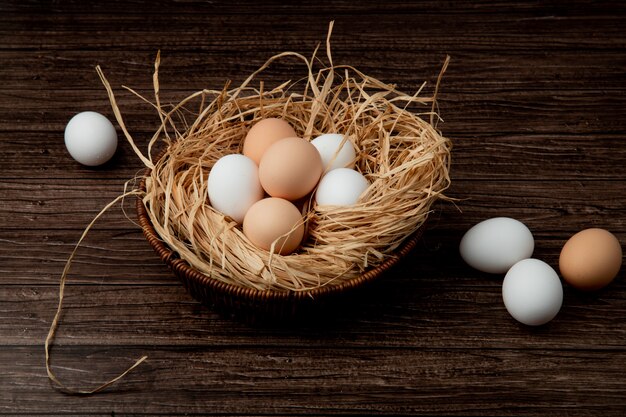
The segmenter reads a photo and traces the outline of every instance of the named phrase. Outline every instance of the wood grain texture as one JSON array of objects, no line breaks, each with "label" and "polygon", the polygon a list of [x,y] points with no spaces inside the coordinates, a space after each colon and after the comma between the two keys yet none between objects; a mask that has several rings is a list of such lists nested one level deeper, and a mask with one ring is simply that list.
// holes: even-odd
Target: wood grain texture
[{"label": "wood grain texture", "polygon": [[[438,205],[439,213],[447,213],[444,221],[448,227],[465,226],[485,217],[492,217],[498,213],[503,215],[515,213],[533,229],[567,233],[574,226],[609,224],[614,232],[620,234],[625,231],[626,221],[615,214],[620,211],[626,200],[626,183],[622,181],[610,181],[578,180],[574,181],[552,180],[535,181],[531,167],[527,179],[513,181],[501,180],[483,181],[457,180],[447,193],[451,196],[461,199],[455,206],[451,203]],[[22,229],[29,224],[32,229],[40,229],[42,222],[49,222],[46,229],[77,229],[82,231],[102,209],[124,191],[123,182],[95,177],[91,171],[88,178],[62,181],[57,179],[33,179],[29,180],[15,179],[0,180],[0,227],[5,230]],[[125,211],[121,205],[114,206],[97,221],[95,228],[123,230],[136,227],[132,222],[134,197],[129,197],[124,203]],[[437,212],[432,217],[433,222],[440,222]],[[97,188],[99,193],[90,192]]]},{"label": "wood grain texture", "polygon": [[[454,144],[454,164],[451,174],[454,180],[518,180],[533,172],[533,180],[595,180],[622,181],[626,175],[626,156],[621,153],[611,153],[610,149],[626,146],[626,140],[622,134],[515,134],[508,135],[486,134],[479,137],[467,135],[450,136]],[[109,180],[113,186],[116,181],[120,188],[127,181],[142,173],[142,164],[128,143],[121,142],[112,162],[96,169],[85,168],[72,159],[64,146],[62,130],[54,132],[6,132],[0,142],[0,178],[9,180],[22,179],[42,180],[79,178]],[[137,143],[145,150],[149,135],[145,133],[134,134]],[[482,154],[474,154],[470,151],[478,147],[487,150]]]},{"label": "wood grain texture", "polygon": [[[503,2],[370,1],[264,2],[243,1],[116,1],[92,3],[23,0],[0,3],[0,411],[0,415],[57,416],[120,415],[528,415],[623,416],[626,412],[626,287],[623,270],[616,281],[600,293],[582,294],[565,285],[565,303],[556,319],[544,327],[528,328],[511,319],[501,301],[501,276],[488,276],[465,266],[458,253],[459,238],[471,225],[490,216],[510,216],[526,222],[536,238],[535,256],[556,267],[561,245],[578,230],[593,226],[606,228],[626,242],[626,5],[616,1],[583,2],[537,1]],[[107,392],[90,398],[69,397],[52,389],[44,368],[43,342],[56,308],[59,278],[68,257],[86,225],[143,167],[124,139],[111,163],[96,169],[82,167],[69,157],[63,143],[63,128],[74,113],[94,109],[112,118],[110,103],[93,67],[101,65],[114,89],[128,127],[142,150],[159,122],[153,109],[123,89],[124,84],[151,98],[154,57],[161,50],[161,99],[170,104],[202,88],[219,89],[229,80],[239,83],[274,53],[290,50],[309,56],[318,43],[324,43],[328,21],[334,20],[333,61],[352,65],[411,93],[427,81],[423,94],[430,95],[445,55],[453,57],[439,92],[440,130],[453,141],[452,187],[446,193],[457,201],[436,203],[423,239],[413,253],[378,281],[356,293],[316,322],[252,327],[194,301],[149,247],[134,220],[134,198],[127,202],[129,220],[118,205],[104,215],[84,241],[70,272],[62,323],[53,350],[53,369],[72,387],[87,388],[116,375],[145,353],[150,359]],[[302,77],[304,66],[289,60],[270,67],[260,79],[269,85]]]},{"label": "wood grain texture", "polygon": [[[626,405],[622,381],[621,365],[626,359],[625,352],[588,351],[582,354],[548,350],[539,352],[518,349],[470,351],[459,349],[367,349],[363,351],[338,348],[313,348],[288,346],[247,348],[243,347],[182,348],[113,346],[96,348],[76,346],[57,350],[56,356],[65,366],[58,371],[63,376],[79,374],[80,384],[94,385],[102,380],[104,367],[114,372],[110,362],[124,366],[146,352],[151,356],[142,373],[133,373],[121,383],[117,392],[86,399],[51,394],[41,365],[41,351],[28,347],[15,348],[21,360],[16,364],[0,350],[0,359],[9,362],[8,376],[13,376],[14,384],[9,385],[6,378],[0,379],[0,411],[12,410],[18,403],[23,414],[35,414],[50,410],[50,399],[56,398],[59,405],[55,412],[91,415],[97,409],[110,414],[206,415],[243,414],[299,415],[426,414],[467,415],[506,414],[541,415],[542,410],[549,409],[555,414],[571,414],[590,416],[601,414],[619,414]],[[601,391],[585,382],[595,379],[606,380]]]},{"label": "wood grain texture", "polygon": [[[410,347],[414,348],[503,349],[514,347],[533,350],[558,349],[583,352],[589,350],[621,350],[626,336],[626,328],[620,324],[626,319],[626,299],[623,295],[624,285],[616,283],[602,293],[593,297],[579,294],[569,288],[565,291],[566,302],[557,319],[545,327],[527,328],[517,323],[507,315],[500,299],[498,279],[478,282],[476,277],[463,277],[453,271],[442,274],[423,272],[407,266],[387,275],[384,280],[354,295],[347,306],[337,306],[333,315],[319,317],[318,321],[303,321],[297,326],[257,326],[251,329],[248,325],[231,320],[197,304],[180,285],[138,285],[131,283],[123,285],[73,285],[68,287],[63,324],[57,339],[57,346],[89,345],[98,346],[118,345],[139,346],[252,346],[336,347],[356,349]],[[7,346],[21,345],[40,346],[56,307],[57,292],[48,286],[7,287],[2,302],[7,315],[18,317],[16,321],[0,325],[0,345]],[[36,311],[31,311],[33,303],[40,306]],[[18,334],[11,334],[15,328],[22,329]]]}]

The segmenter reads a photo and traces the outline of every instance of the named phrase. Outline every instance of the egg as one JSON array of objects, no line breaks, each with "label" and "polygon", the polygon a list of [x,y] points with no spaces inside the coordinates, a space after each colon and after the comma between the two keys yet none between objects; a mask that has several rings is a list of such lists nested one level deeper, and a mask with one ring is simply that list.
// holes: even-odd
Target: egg
[{"label": "egg", "polygon": [[264,193],[259,180],[257,165],[249,158],[240,154],[230,154],[219,159],[209,171],[207,187],[208,196],[211,206],[240,224],[243,222],[245,214],[252,205],[264,197]]},{"label": "egg", "polygon": [[252,159],[258,166],[264,153],[271,145],[280,140],[289,137],[294,137],[298,135],[290,124],[283,119],[275,118],[266,118],[261,120],[254,124],[248,132],[244,140],[242,153]]},{"label": "egg", "polygon": [[272,250],[272,245],[275,241],[274,251],[282,255],[287,255],[293,252],[300,244],[304,235],[304,228],[303,219],[298,209],[289,201],[279,198],[266,198],[255,203],[248,211],[243,222],[243,230],[244,234],[255,246],[268,251]]},{"label": "egg", "polygon": [[318,183],[323,170],[321,157],[314,146],[306,140],[298,137],[291,137],[282,139],[270,146],[262,157],[259,167],[259,177],[262,186],[270,196],[290,200],[296,200],[310,193]]},{"label": "egg", "polygon": [[598,228],[591,228],[579,232],[574,235],[566,242],[561,251],[559,259],[559,268],[564,280],[577,289],[590,291],[600,289],[612,282],[620,270],[622,262],[622,249],[619,241],[613,234],[606,230]]},{"label": "egg", "polygon": [[537,259],[530,258],[519,261],[510,268],[505,277],[502,286],[502,296],[506,309],[513,318],[526,325],[535,326],[544,324],[552,320],[559,313],[563,300],[563,289],[557,273],[546,263]]},{"label": "egg", "polygon": [[344,142],[344,135],[332,133],[328,134],[324,134],[311,141],[312,145],[316,147],[322,159],[324,172],[339,168],[352,168],[355,166],[356,154],[354,147],[350,141],[346,138]]},{"label": "egg", "polygon": [[106,117],[99,113],[91,111],[86,111],[77,114],[71,118],[66,126],[64,134],[65,145],[72,158],[83,165],[90,166],[98,166],[103,164],[110,160],[116,152],[118,140],[115,128],[113,125]]},{"label": "egg", "polygon": [[475,225],[466,232],[460,243],[460,253],[465,262],[474,268],[483,272],[498,274],[507,272],[516,262],[531,257],[534,250],[534,239],[528,227],[519,221],[508,217],[496,217],[481,222]]},{"label": "egg", "polygon": [[368,180],[360,173],[352,169],[344,168],[337,168],[325,174],[320,181],[317,187],[315,198],[318,205],[323,206],[328,205],[347,206],[356,204],[360,195],[368,188],[369,184]]}]

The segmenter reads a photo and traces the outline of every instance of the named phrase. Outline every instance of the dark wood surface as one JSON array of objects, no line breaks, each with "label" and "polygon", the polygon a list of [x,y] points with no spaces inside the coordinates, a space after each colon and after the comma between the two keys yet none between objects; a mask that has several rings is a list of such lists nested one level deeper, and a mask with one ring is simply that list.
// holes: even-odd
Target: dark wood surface
[{"label": "dark wood surface", "polygon": [[[561,246],[573,233],[590,226],[609,228],[623,243],[626,238],[626,7],[623,2],[358,2],[348,1],[288,3],[173,1],[92,2],[2,1],[0,7],[0,415],[268,415],[391,414],[468,415],[626,415],[626,286],[623,270],[613,284],[596,294],[581,294],[566,286],[563,309],[553,322],[538,328],[524,327],[509,317],[501,301],[501,278],[471,270],[458,256],[458,240],[473,223],[494,216],[512,216],[528,224],[536,239],[535,256],[556,267]],[[128,126],[143,150],[159,119],[152,109],[121,89],[124,84],[150,95],[154,57],[160,48],[162,101],[172,103],[201,88],[221,88],[228,78],[239,83],[271,55],[289,50],[309,55],[326,34],[328,21],[336,20],[332,41],[334,62],[349,64],[411,93],[427,80],[426,94],[432,93],[435,79],[447,53],[452,59],[440,90],[441,130],[454,141],[451,196],[461,200],[456,204],[437,203],[427,232],[409,258],[355,298],[335,320],[296,326],[254,327],[220,315],[192,300],[151,249],[139,230],[117,206],[99,221],[79,251],[66,292],[66,307],[52,353],[53,370],[72,388],[91,388],[122,371],[145,353],[150,359],[105,392],[91,397],[67,396],[53,389],[45,373],[43,343],[57,306],[59,278],[66,260],[86,225],[143,166],[123,139],[114,161],[99,169],[84,168],[70,158],[63,144],[63,128],[73,113],[95,109],[113,119],[107,95],[93,67],[100,64],[116,92]],[[293,78],[300,69],[294,62],[271,67],[264,78],[267,84]],[[124,205],[133,220],[133,200]]]}]

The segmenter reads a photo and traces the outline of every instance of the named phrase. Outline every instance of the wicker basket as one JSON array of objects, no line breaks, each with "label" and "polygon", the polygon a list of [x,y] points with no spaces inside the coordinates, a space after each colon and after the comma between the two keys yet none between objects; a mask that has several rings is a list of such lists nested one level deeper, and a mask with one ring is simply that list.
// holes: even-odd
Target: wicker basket
[{"label": "wicker basket", "polygon": [[[288,320],[307,316],[327,309],[357,288],[375,279],[394,266],[414,248],[422,233],[431,205],[449,185],[450,142],[437,131],[434,123],[437,91],[447,60],[438,79],[433,96],[424,99],[398,92],[394,87],[367,76],[349,66],[333,67],[328,39],[327,54],[331,66],[320,69],[316,76],[312,71],[313,57],[310,61],[296,53],[282,53],[271,58],[239,87],[229,91],[213,92],[216,97],[186,132],[167,142],[169,146],[154,160],[145,157],[138,151],[118,114],[118,120],[134,148],[147,167],[138,191],[146,196],[137,200],[139,222],[149,243],[180,280],[193,297],[221,311],[238,316],[250,322]],[[287,117],[301,137],[308,138],[334,130],[335,126],[348,126],[345,135],[355,134],[363,142],[355,145],[362,150],[360,171],[369,169],[369,174],[378,180],[372,183],[364,197],[372,206],[362,203],[355,208],[341,208],[344,217],[333,217],[322,210],[318,218],[325,221],[326,228],[313,221],[311,231],[331,235],[310,235],[316,250],[326,250],[321,257],[303,244],[301,253],[297,258],[287,257],[280,259],[292,271],[309,276],[341,279],[291,287],[267,285],[266,277],[252,272],[256,270],[249,260],[251,256],[264,257],[238,234],[232,241],[245,247],[247,251],[228,251],[217,245],[197,246],[190,240],[195,251],[190,255],[182,234],[152,222],[166,217],[153,203],[163,196],[167,199],[181,195],[170,185],[156,187],[163,181],[146,181],[162,174],[159,167],[179,168],[169,165],[180,152],[184,152],[182,171],[171,171],[167,178],[173,178],[172,172],[190,172],[201,179],[219,157],[238,151],[242,131],[262,117]],[[272,62],[285,57],[303,59],[309,71],[304,92],[292,96],[290,90],[295,84],[285,83],[269,91],[247,87],[249,82]],[[237,265],[245,265],[233,273],[222,265],[216,276],[213,261],[224,255],[241,256]],[[431,105],[430,124],[405,109],[410,102]],[[205,192],[205,180],[199,179],[200,187],[194,183],[191,203],[194,216],[205,207],[198,196]],[[202,229],[202,235],[212,239],[222,238],[226,232]],[[349,258],[336,256],[337,242],[346,243]],[[222,231],[221,223],[214,217],[220,213],[203,213]],[[237,285],[251,279],[264,279],[261,285]],[[366,221],[360,227],[350,228],[355,216]],[[349,229],[340,239],[335,233],[335,226]],[[189,217],[180,224],[196,226],[195,217]],[[346,78],[336,84],[332,81],[336,71]],[[172,111],[154,136],[154,141],[169,121]],[[197,134],[200,130],[210,138],[211,147]],[[112,90],[101,73],[115,109]],[[192,171],[188,166],[190,160],[199,161]],[[379,221],[372,219],[372,209],[377,209]],[[204,104],[204,91],[189,97],[201,97]],[[154,78],[158,80],[158,56]],[[370,96],[369,89],[383,91]],[[395,105],[399,101],[407,103],[404,107]],[[370,252],[376,259],[369,261]],[[186,98],[174,110],[186,103]],[[159,88],[155,80],[157,96]]]},{"label": "wicker basket", "polygon": [[[197,300],[219,312],[237,317],[249,323],[277,323],[298,320],[306,320],[322,311],[331,311],[339,302],[352,295],[355,290],[376,279],[394,266],[412,251],[421,237],[424,229],[424,224],[401,245],[394,256],[356,278],[338,285],[328,286],[301,291],[264,291],[227,284],[200,273],[183,260],[160,239],[151,222],[141,198],[137,198],[137,210],[139,223],[148,242],[159,256],[168,266],[192,296]],[[140,185],[140,189],[145,192],[145,176]],[[150,174],[148,169],[145,175]]]}]

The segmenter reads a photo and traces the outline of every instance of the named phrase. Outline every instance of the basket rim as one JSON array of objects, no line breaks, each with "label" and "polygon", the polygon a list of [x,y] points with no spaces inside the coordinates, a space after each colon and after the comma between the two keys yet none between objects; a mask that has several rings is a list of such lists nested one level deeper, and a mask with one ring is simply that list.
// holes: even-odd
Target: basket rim
[{"label": "basket rim", "polygon": [[[243,297],[249,299],[296,300],[313,299],[350,290],[372,281],[397,264],[413,250],[424,232],[425,223],[420,226],[414,233],[408,236],[396,250],[393,255],[379,265],[362,273],[358,277],[348,280],[336,285],[325,285],[318,287],[300,290],[279,290],[271,289],[263,290],[226,283],[211,277],[193,268],[164,242],[157,233],[149,217],[141,195],[138,195],[136,204],[138,221],[146,238],[150,244],[164,262],[182,276],[199,284],[209,287],[212,291],[225,292],[231,295]],[[153,169],[145,168],[139,187],[142,192],[146,191],[146,180]],[[165,154],[168,149],[164,149],[155,160],[155,165]]]}]

